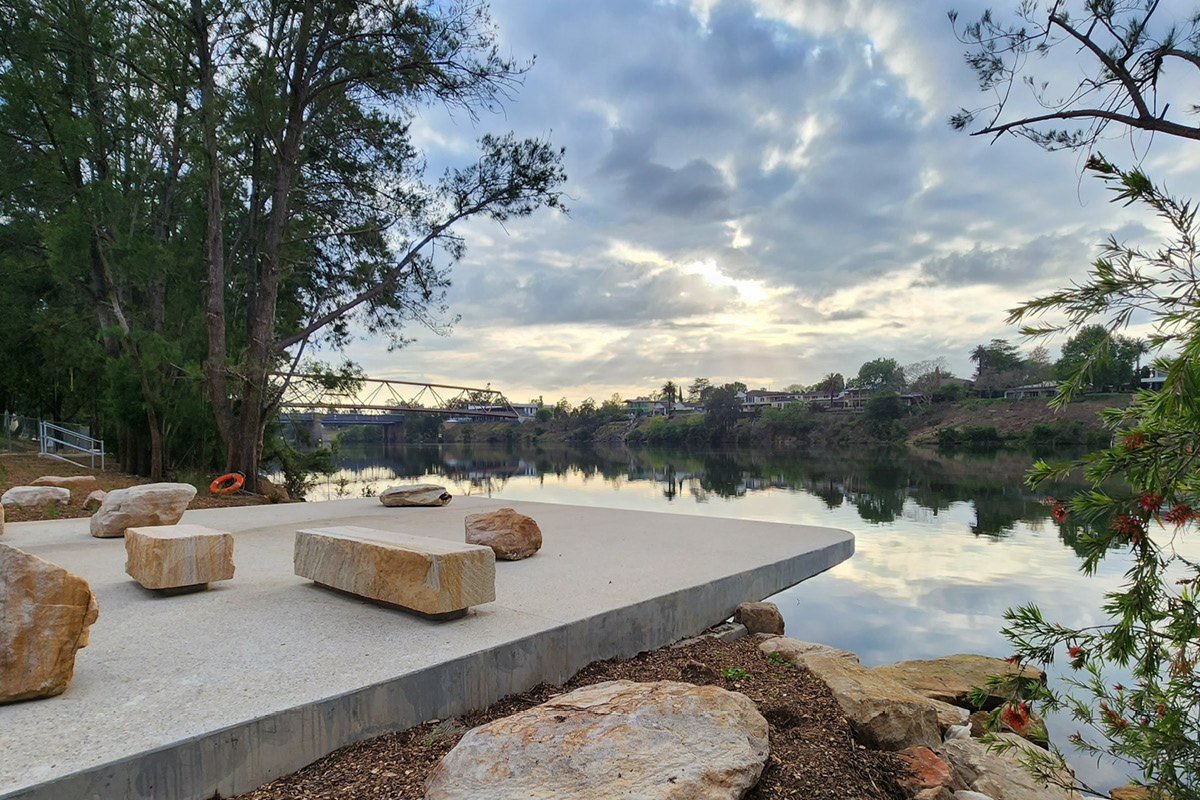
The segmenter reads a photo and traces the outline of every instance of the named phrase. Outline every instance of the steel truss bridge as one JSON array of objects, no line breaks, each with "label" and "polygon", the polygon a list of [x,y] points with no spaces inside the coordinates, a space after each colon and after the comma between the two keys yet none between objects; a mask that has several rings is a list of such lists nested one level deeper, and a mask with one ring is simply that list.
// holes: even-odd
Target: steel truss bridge
[{"label": "steel truss bridge", "polygon": [[278,409],[281,414],[310,419],[327,414],[336,415],[340,421],[353,417],[356,424],[386,424],[402,420],[405,413],[427,413],[517,421],[519,416],[499,390],[398,380],[366,378],[353,381],[354,386],[336,385],[323,375],[272,373],[271,378],[288,381]]}]

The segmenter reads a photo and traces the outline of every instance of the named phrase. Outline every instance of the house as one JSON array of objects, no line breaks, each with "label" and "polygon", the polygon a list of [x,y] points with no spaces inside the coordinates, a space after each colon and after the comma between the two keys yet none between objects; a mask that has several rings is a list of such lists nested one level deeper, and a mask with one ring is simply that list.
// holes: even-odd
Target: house
[{"label": "house", "polygon": [[818,391],[803,392],[800,396],[801,401],[808,403],[815,403],[826,406],[831,406],[835,397],[839,396],[839,392]]},{"label": "house", "polygon": [[523,422],[527,420],[535,418],[539,407],[537,403],[511,403],[510,406],[516,412],[519,421]]},{"label": "house", "polygon": [[660,401],[645,397],[639,397],[640,398],[627,399],[623,401],[627,413],[630,418],[646,416],[666,416],[666,404]]},{"label": "house", "polygon": [[1057,394],[1059,387],[1059,381],[1050,380],[1032,384],[1008,388],[1004,393],[1005,399],[1022,399],[1046,397],[1051,397]]},{"label": "house", "polygon": [[1140,379],[1142,388],[1157,391],[1161,390],[1165,382],[1166,374],[1160,370],[1154,369],[1151,375]]},{"label": "house", "polygon": [[782,408],[789,404],[800,401],[800,395],[786,392],[763,390],[751,390],[738,395],[742,402],[741,407],[741,412],[758,414],[765,408],[769,407]]}]

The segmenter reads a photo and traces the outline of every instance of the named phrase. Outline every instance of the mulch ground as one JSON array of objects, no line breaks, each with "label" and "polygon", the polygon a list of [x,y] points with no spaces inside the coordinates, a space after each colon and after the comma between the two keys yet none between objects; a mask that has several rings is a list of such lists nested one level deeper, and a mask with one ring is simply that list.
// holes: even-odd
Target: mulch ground
[{"label": "mulch ground", "polygon": [[563,686],[540,685],[521,695],[509,697],[487,709],[450,720],[433,720],[410,730],[352,744],[292,774],[242,796],[238,800],[412,800],[424,798],[426,775],[469,729],[542,703],[558,694],[598,682],[622,679],[637,681],[680,680],[696,684],[714,684],[743,694],[753,701],[770,725],[770,756],[758,785],[746,796],[752,800],[772,798],[803,798],[807,800],[899,800],[905,796],[895,780],[905,769],[893,754],[865,749],[854,742],[849,725],[828,688],[807,669],[773,661],[759,651],[755,637],[733,642],[705,639],[682,648],[655,650],[627,660],[596,662],[584,668]]},{"label": "mulch ground", "polygon": [[[152,482],[147,478],[128,474],[114,470],[92,470],[88,464],[80,465],[34,455],[0,455],[0,495],[10,487],[30,485],[38,478],[44,476],[70,477],[94,474],[99,488],[108,491]],[[70,503],[66,508],[50,507],[45,508],[6,506],[5,511],[6,521],[13,522],[66,518],[91,517],[96,505],[86,506],[87,492],[73,491]],[[203,486],[189,505],[189,509],[235,506],[258,505],[266,502],[263,497],[247,493],[212,496]]]}]

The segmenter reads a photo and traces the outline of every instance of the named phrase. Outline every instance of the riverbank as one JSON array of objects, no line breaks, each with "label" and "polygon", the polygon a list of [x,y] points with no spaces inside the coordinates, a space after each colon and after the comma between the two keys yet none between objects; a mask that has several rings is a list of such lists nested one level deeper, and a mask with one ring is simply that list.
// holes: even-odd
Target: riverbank
[{"label": "riverbank", "polygon": [[[0,455],[0,494],[15,486],[28,486],[41,476],[73,477],[90,475],[96,478],[97,488],[106,492],[151,483],[148,478],[132,475],[115,470],[92,469],[90,465],[25,454],[11,455]],[[95,502],[89,503],[87,499],[88,492],[72,491],[69,504],[64,507],[49,505],[42,507],[21,507],[10,505],[5,508],[5,517],[8,522],[32,521],[54,519],[90,517],[99,505]],[[268,502],[264,496],[244,492],[216,495],[209,493],[207,485],[196,484],[198,492],[187,508],[192,509],[258,505]]]},{"label": "riverbank", "polygon": [[909,444],[956,449],[1014,446],[1095,446],[1108,439],[1097,413],[1107,408],[1129,404],[1130,395],[1087,396],[1060,409],[1051,409],[1045,398],[1019,400],[977,399],[898,409],[886,415],[835,413],[796,404],[782,409],[767,409],[759,417],[738,419],[728,430],[714,430],[704,414],[606,421],[569,417],[516,424],[505,422],[459,423],[442,426],[441,441],[453,443],[590,443],[665,446],[724,446],[792,448],[831,448],[865,444]]}]

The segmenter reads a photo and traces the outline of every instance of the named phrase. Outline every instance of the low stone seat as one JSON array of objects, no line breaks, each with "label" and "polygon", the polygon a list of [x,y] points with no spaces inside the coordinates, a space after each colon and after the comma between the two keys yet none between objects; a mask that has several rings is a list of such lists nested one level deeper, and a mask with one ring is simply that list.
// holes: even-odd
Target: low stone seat
[{"label": "low stone seat", "polygon": [[232,579],[234,572],[233,554],[234,538],[232,534],[193,524],[133,527],[125,530],[125,543],[127,555],[126,572],[145,588],[168,591],[202,590],[208,583]]},{"label": "low stone seat", "polygon": [[346,526],[297,531],[293,558],[295,573],[322,585],[383,603],[397,606],[437,619],[451,619],[464,615],[468,607],[495,601],[495,556],[491,548],[405,534],[387,532],[361,527]]}]

